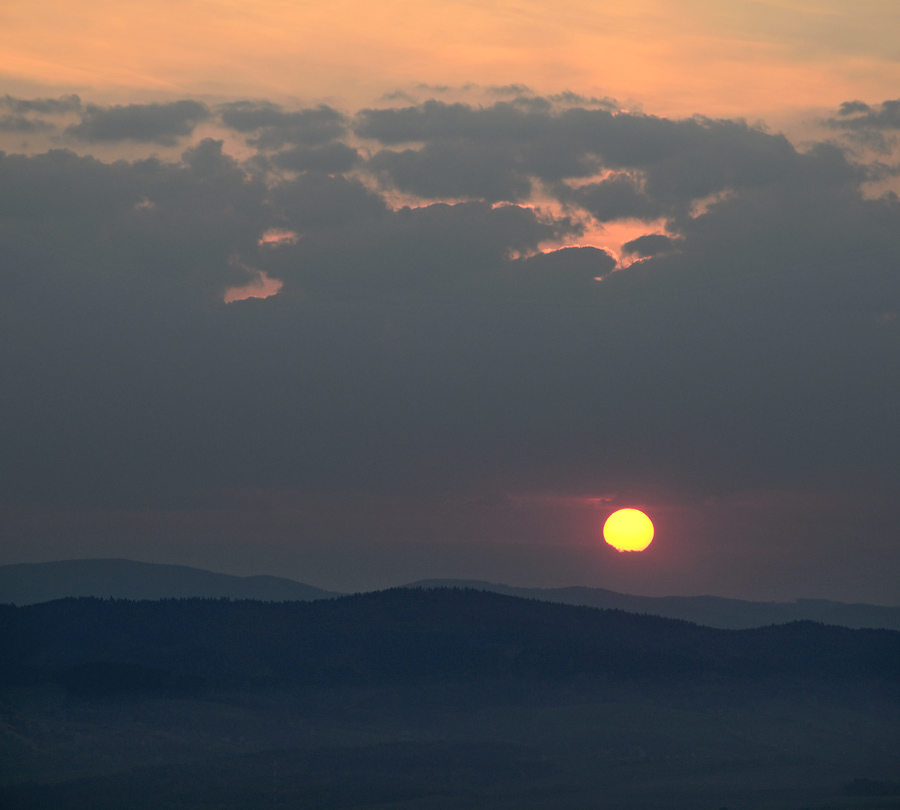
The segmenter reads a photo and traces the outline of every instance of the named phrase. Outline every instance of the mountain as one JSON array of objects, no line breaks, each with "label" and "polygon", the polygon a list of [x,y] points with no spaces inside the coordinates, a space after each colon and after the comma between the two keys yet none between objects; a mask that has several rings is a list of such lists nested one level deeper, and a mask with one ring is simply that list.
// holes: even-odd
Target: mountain
[{"label": "mountain", "polygon": [[[26,605],[70,597],[92,597],[141,600],[171,598],[222,598],[270,601],[309,601],[336,597],[342,595],[284,578],[269,576],[238,577],[185,566],[155,564],[119,559],[84,559],[44,563],[35,563],[0,566],[0,603]],[[790,603],[756,602],[709,596],[683,597],[651,597],[623,594],[599,588],[573,587],[549,589],[516,587],[474,580],[427,579],[405,585],[410,588],[457,588],[487,591],[539,601],[617,610],[683,620],[719,629],[742,629],[807,620],[853,628],[900,629],[900,607],[840,603],[835,601],[802,599]]]},{"label": "mountain", "polygon": [[143,600],[155,600],[169,598],[214,598],[251,599],[267,601],[308,601],[333,597],[337,594],[284,578],[269,576],[238,577],[185,566],[155,564],[121,559],[83,559],[43,563],[31,563],[0,566],[0,603],[27,605],[69,597],[92,597]]},{"label": "mountain", "polygon": [[412,583],[405,587],[475,589],[542,601],[624,611],[684,620],[719,629],[743,629],[801,621],[812,621],[852,628],[874,628],[900,630],[900,608],[862,604],[850,604],[825,600],[800,599],[793,602],[756,602],[709,596],[683,597],[651,597],[622,594],[600,588],[572,587],[551,589],[523,588],[472,580],[429,579]]},{"label": "mountain", "polygon": [[638,679],[695,682],[710,678],[742,682],[773,678],[900,682],[900,632],[881,630],[860,630],[803,622],[738,631],[716,629],[671,619],[528,600],[482,590],[437,589],[397,589],[308,602],[269,602],[188,599],[153,601],[67,599],[21,607],[0,606],[0,648],[15,652],[2,664],[6,679],[34,683],[46,677],[76,690],[171,690],[202,684],[236,688],[317,685],[408,684],[414,682],[596,682]]},{"label": "mountain", "polygon": [[483,590],[416,587],[304,602],[198,599],[140,601],[79,598],[0,608],[0,802],[4,810],[205,810],[267,810],[281,806],[325,810],[464,810],[595,810],[677,810],[734,807],[792,810],[884,810],[894,808],[900,747],[900,632],[798,622],[745,630],[722,630],[671,619],[512,597]]}]

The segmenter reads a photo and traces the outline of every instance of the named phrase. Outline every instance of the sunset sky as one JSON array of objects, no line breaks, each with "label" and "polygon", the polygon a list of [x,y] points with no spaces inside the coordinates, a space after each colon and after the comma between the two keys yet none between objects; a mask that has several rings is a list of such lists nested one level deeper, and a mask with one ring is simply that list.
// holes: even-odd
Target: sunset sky
[{"label": "sunset sky", "polygon": [[[0,7],[0,378],[3,394],[0,454],[0,563],[112,556],[192,565],[235,574],[275,573],[325,588],[356,591],[439,576],[534,586],[590,585],[639,594],[713,594],[755,599],[824,598],[900,605],[900,7],[895,0],[694,0],[435,2],[113,1],[10,0]],[[602,542],[602,522],[619,507],[640,507],[655,521],[656,539],[646,552],[619,555]]]}]

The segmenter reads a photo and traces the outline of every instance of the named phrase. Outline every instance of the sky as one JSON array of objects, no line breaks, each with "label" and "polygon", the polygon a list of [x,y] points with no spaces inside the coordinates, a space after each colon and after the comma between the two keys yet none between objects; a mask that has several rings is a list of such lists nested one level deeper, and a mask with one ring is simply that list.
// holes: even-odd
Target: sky
[{"label": "sky", "polygon": [[[235,574],[276,574],[342,592],[387,587],[425,578],[469,578],[526,586],[586,585],[645,595],[706,594],[763,600],[813,598],[900,605],[900,147],[900,9],[894,0],[544,2],[211,0],[8,1],[0,14],[0,564],[98,556],[184,564]],[[656,525],[656,540],[640,554],[618,554],[601,540],[603,520],[620,506],[644,509]]]}]

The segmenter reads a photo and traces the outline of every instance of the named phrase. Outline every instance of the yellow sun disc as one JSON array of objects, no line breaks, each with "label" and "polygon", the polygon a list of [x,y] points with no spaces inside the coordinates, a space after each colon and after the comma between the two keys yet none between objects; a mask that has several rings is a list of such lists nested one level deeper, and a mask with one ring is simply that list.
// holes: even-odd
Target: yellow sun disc
[{"label": "yellow sun disc", "polygon": [[647,548],[653,540],[654,528],[650,518],[640,510],[625,507],[611,514],[603,526],[603,534],[606,542],[621,552],[639,552]]}]

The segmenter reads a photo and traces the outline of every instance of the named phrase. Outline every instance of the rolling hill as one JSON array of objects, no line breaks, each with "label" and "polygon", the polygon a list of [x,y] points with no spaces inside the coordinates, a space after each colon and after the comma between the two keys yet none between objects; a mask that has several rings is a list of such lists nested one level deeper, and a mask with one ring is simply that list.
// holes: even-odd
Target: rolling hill
[{"label": "rolling hill", "polygon": [[[88,559],[0,566],[0,604],[28,605],[67,597],[88,597],[148,600],[172,598],[221,598],[269,601],[309,601],[335,597],[343,594],[321,589],[286,578],[270,576],[237,577],[185,566],[155,564],[117,559]],[[680,596],[654,597],[631,595],[592,587],[524,588],[473,580],[429,579],[411,583],[403,587],[420,588],[459,588],[487,591],[541,601],[624,611],[683,620],[721,629],[742,629],[801,621],[812,621],[853,628],[876,628],[900,630],[900,607],[844,603],[826,600],[800,599],[793,602],[758,602],[711,596]]]},{"label": "rolling hill", "polygon": [[156,564],[120,559],[81,559],[53,562],[20,564],[0,566],[0,603],[27,605],[70,597],[89,597],[146,600],[174,598],[212,598],[253,599],[267,601],[307,601],[332,597],[337,594],[284,578],[269,576],[238,577],[185,566]]},{"label": "rolling hill", "polygon": [[481,590],[543,601],[624,611],[689,621],[697,624],[724,629],[743,629],[801,621],[811,621],[853,628],[878,628],[900,630],[900,607],[844,603],[827,600],[799,599],[793,602],[757,602],[710,596],[682,596],[652,597],[623,594],[599,588],[571,587],[550,589],[514,587],[480,581],[432,579],[412,583],[406,587],[438,588],[453,587]]},{"label": "rolling hill", "polygon": [[593,810],[601,804],[611,810],[681,810],[738,806],[750,810],[893,810],[896,806],[900,716],[900,633],[799,622],[746,630],[721,630],[677,620],[525,599],[474,589],[415,587],[311,601],[62,599],[25,606],[0,605],[0,805],[11,810],[120,810],[259,810],[287,806],[312,810],[464,810]]}]

